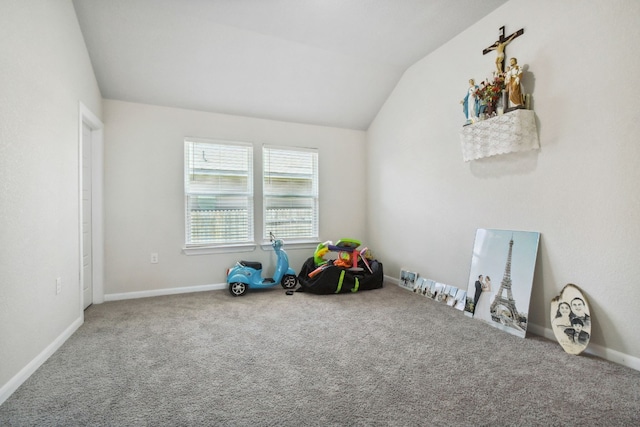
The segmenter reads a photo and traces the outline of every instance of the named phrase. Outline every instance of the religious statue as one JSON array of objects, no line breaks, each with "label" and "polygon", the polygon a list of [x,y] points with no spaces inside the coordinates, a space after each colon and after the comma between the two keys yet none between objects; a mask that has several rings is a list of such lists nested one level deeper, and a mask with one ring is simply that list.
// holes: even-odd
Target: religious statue
[{"label": "religious statue", "polygon": [[467,93],[463,99],[463,100],[459,102],[463,105],[463,112],[465,115],[467,125],[476,121],[478,116],[479,105],[478,101],[476,97],[476,92],[478,87],[475,83],[474,79],[469,79],[469,87]]},{"label": "religious statue", "polygon": [[521,81],[522,74],[523,72],[521,67],[517,63],[517,59],[513,56],[510,60],[510,66],[507,70],[505,76],[505,82],[508,93],[509,103],[509,107],[523,107],[524,99],[522,92]]},{"label": "religious statue", "polygon": [[505,49],[507,45],[514,39],[524,33],[524,29],[520,29],[509,36],[505,38],[505,26],[499,28],[499,32],[500,31],[498,40],[488,47],[483,50],[483,55],[495,50],[497,54],[495,62],[498,76],[503,73],[505,53]]}]

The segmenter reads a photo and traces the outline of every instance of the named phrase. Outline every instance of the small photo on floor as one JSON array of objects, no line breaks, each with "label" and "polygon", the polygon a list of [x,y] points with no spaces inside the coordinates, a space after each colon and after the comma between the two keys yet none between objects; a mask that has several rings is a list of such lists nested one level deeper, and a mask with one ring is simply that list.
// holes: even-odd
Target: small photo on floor
[{"label": "small photo on floor", "polygon": [[406,289],[410,290],[414,290],[416,281],[418,277],[418,273],[402,268],[400,274],[399,286]]}]

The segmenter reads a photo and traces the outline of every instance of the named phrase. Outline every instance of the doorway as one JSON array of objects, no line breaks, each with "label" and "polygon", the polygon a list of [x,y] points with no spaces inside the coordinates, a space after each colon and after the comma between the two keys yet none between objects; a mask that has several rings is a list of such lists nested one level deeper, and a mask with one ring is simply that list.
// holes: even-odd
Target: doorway
[{"label": "doorway", "polygon": [[82,311],[94,303],[100,303],[104,302],[103,278],[104,264],[103,230],[103,124],[84,104],[80,103],[79,114],[79,159],[80,165],[79,169],[80,245],[80,304]]}]

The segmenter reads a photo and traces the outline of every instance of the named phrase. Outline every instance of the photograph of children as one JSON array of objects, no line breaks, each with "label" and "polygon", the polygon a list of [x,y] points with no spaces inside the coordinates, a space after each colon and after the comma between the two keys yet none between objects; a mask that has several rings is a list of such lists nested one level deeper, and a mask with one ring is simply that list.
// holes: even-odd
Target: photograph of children
[{"label": "photograph of children", "polygon": [[590,311],[586,299],[579,288],[575,285],[571,284],[567,284],[559,295],[552,300],[550,312],[552,328],[555,336],[559,343],[567,353],[574,354],[578,354],[585,350],[589,342],[591,334],[591,320]]},{"label": "photograph of children", "polygon": [[540,233],[532,232],[507,230],[477,229],[474,243],[467,292],[466,314],[507,332],[525,338],[528,323],[528,313],[539,242]]}]

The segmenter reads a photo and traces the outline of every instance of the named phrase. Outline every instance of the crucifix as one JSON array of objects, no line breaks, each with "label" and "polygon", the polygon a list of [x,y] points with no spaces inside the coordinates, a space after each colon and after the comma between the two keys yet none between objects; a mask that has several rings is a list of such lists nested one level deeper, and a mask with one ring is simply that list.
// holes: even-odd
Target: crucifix
[{"label": "crucifix", "polygon": [[497,55],[495,63],[498,74],[502,74],[504,70],[505,56],[505,51],[506,45],[510,43],[514,39],[524,33],[524,29],[520,29],[509,36],[505,38],[505,28],[503,25],[499,30],[499,37],[497,41],[488,47],[483,50],[483,56],[493,50],[497,51]]}]

